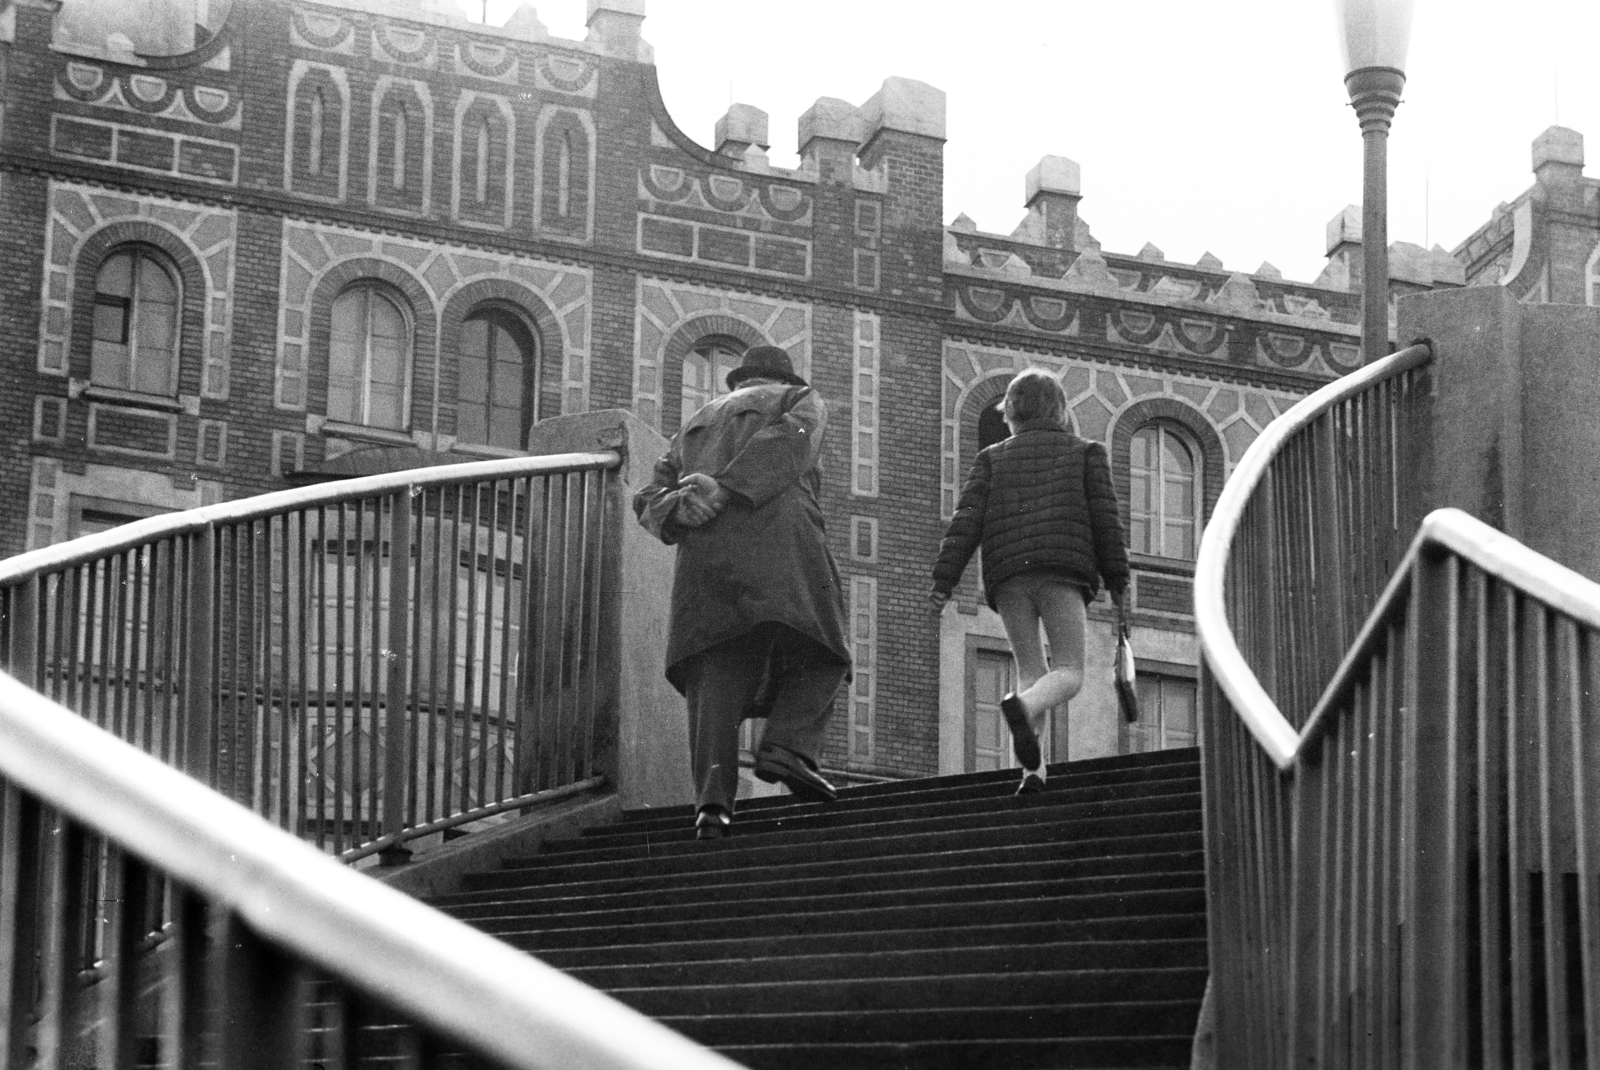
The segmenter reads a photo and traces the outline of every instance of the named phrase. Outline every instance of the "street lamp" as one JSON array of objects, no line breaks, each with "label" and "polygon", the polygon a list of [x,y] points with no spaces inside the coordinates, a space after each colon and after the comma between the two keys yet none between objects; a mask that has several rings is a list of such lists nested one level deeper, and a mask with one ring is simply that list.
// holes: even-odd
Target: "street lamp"
[{"label": "street lamp", "polygon": [[1386,148],[1388,132],[1405,83],[1404,64],[1408,45],[1414,0],[1335,0],[1346,74],[1345,83],[1360,123],[1364,141],[1364,178],[1362,230],[1363,262],[1362,363],[1370,363],[1388,354],[1388,294]]}]

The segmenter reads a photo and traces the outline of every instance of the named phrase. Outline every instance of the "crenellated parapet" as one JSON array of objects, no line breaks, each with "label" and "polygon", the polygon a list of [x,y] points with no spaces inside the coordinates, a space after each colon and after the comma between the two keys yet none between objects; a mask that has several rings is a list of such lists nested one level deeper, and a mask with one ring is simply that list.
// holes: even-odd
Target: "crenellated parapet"
[{"label": "crenellated parapet", "polygon": [[963,215],[945,229],[944,242],[946,292],[956,322],[981,333],[1098,349],[1107,356],[1141,354],[1148,358],[1209,363],[1322,377],[1343,374],[1359,365],[1359,296],[1340,289],[1287,281],[1270,263],[1251,273],[1229,270],[1209,252],[1196,265],[1171,262],[1151,243],[1134,255],[1104,253],[1077,209],[1081,197],[1078,165],[1062,157],[1047,157],[1026,176],[1026,218],[1010,236],[982,233]]},{"label": "crenellated parapet", "polygon": [[1600,303],[1600,192],[1600,179],[1584,177],[1583,135],[1565,127],[1550,127],[1533,141],[1531,155],[1535,184],[1510,202],[1496,206],[1488,221],[1455,248],[1453,255],[1462,266],[1467,285],[1500,285],[1522,302]]}]

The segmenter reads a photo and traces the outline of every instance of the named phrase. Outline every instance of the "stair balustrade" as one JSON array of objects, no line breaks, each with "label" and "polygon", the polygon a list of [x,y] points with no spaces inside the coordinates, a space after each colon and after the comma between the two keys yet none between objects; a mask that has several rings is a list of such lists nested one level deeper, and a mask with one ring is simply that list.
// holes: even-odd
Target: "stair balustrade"
[{"label": "stair balustrade", "polygon": [[597,678],[604,615],[615,614],[615,531],[620,505],[617,452],[604,451],[449,465],[301,488],[149,519],[0,561],[0,668],[95,723],[348,862],[376,853],[389,862],[404,859],[410,839],[595,787],[601,782],[596,706],[616,701]]},{"label": "stair balustrade", "polygon": [[1431,512],[1405,547],[1408,403],[1426,388],[1427,347],[1417,345],[1326,387],[1274,423],[1239,464],[1208,526],[1197,564],[1196,611],[1204,658],[1201,705],[1216,1066],[1588,1066],[1600,1051],[1600,817],[1590,812],[1600,793],[1600,587],[1455,509]]},{"label": "stair balustrade", "polygon": [[283,1067],[396,1065],[428,1070],[737,1070],[729,1062],[563,973],[365,876],[0,673],[0,1067],[51,1070],[68,1067],[278,1070]]}]

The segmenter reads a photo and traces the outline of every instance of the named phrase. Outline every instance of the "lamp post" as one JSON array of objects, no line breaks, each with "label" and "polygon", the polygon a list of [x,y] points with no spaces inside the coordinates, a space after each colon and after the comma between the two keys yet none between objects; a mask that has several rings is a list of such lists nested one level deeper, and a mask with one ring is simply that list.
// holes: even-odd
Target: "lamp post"
[{"label": "lamp post", "polygon": [[1388,354],[1388,283],[1386,179],[1388,132],[1405,83],[1404,64],[1407,51],[1414,0],[1335,0],[1345,69],[1345,83],[1360,124],[1364,142],[1364,177],[1362,229],[1363,265],[1362,343],[1363,363],[1370,363]]}]

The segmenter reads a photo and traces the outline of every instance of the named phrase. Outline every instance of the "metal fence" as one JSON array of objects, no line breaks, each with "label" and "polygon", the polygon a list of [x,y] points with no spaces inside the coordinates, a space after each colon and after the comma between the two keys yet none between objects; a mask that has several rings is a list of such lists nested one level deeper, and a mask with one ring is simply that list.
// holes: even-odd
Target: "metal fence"
[{"label": "metal fence", "polygon": [[1591,813],[1600,792],[1600,588],[1456,510],[1431,513],[1401,555],[1407,401],[1423,354],[1409,350],[1322,391],[1285,416],[1240,464],[1208,529],[1197,571],[1197,623],[1204,651],[1202,717],[1217,1064],[1229,1066],[1600,1066],[1600,816]]},{"label": "metal fence", "polygon": [[71,1067],[272,1070],[288,1067],[394,1066],[459,1070],[736,1070],[735,1065],[549,966],[358,873],[0,673],[0,1069]]},{"label": "metal fence", "polygon": [[609,496],[614,497],[618,454],[603,452],[465,464],[361,478],[154,518],[0,562],[0,667],[95,723],[216,788],[288,830],[350,860],[377,851],[403,855],[405,839],[596,785],[596,667]]}]

